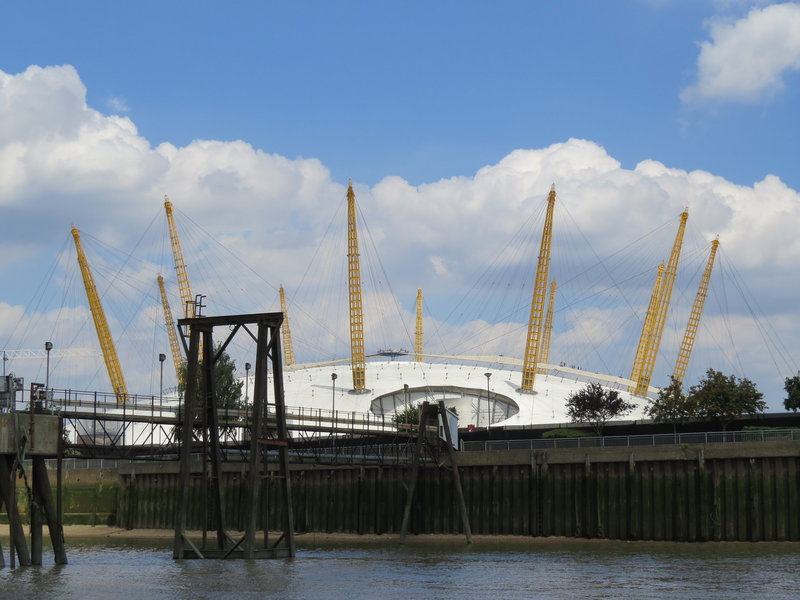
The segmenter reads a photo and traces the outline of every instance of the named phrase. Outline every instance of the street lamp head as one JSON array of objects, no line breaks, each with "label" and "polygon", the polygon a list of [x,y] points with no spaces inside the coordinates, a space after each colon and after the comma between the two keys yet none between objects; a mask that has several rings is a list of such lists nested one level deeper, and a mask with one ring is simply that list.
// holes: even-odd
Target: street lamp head
[{"label": "street lamp head", "polygon": [[335,381],[337,378],[338,377],[336,373],[332,373],[331,376],[332,381]]},{"label": "street lamp head", "polygon": [[165,361],[166,357],[167,356],[163,353],[159,353],[159,355],[158,357],[160,362],[162,363]]},{"label": "street lamp head", "polygon": [[487,380],[491,377],[492,373],[490,372],[486,372],[485,375],[487,379]]},{"label": "street lamp head", "polygon": [[46,342],[45,343],[45,350],[49,352],[50,351],[52,350],[53,346],[52,342],[48,341]]},{"label": "street lamp head", "polygon": [[249,371],[251,368],[251,364],[248,362],[246,362],[245,365],[245,370],[249,372]]}]

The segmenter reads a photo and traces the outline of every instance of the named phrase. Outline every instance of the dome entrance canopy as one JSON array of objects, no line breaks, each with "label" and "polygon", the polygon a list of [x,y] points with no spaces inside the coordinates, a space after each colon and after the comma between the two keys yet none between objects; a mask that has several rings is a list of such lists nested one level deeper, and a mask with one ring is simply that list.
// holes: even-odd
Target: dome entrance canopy
[{"label": "dome entrance canopy", "polygon": [[487,389],[452,386],[423,386],[425,387],[403,388],[381,395],[372,400],[369,411],[376,415],[385,416],[400,413],[407,407],[424,401],[433,402],[444,401],[446,407],[455,410],[459,417],[459,427],[465,427],[471,425],[478,427],[485,427],[505,420],[518,414],[520,409],[517,403],[509,397],[491,391],[487,402]]}]

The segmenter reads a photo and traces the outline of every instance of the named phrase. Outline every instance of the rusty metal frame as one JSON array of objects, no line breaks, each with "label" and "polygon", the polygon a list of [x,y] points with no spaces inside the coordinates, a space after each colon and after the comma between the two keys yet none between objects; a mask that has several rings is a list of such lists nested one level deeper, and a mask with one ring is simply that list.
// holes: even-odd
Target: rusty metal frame
[{"label": "rusty metal frame", "polygon": [[[259,313],[253,314],[179,319],[178,324],[187,358],[186,392],[179,421],[181,429],[180,468],[173,555],[175,559],[194,558],[270,558],[293,557],[295,550],[288,448],[289,440],[286,418],[280,341],[283,313]],[[213,380],[213,365],[233,337],[243,329],[256,341],[253,402],[250,420],[246,425],[250,435],[247,480],[247,505],[244,536],[235,541],[225,528],[223,499],[220,477],[222,456],[220,444],[220,429]],[[210,500],[216,537],[213,547],[207,544],[205,524],[201,544],[196,544],[186,533],[189,510],[189,488],[193,470],[192,455],[197,453],[202,457],[201,467],[210,484],[210,494],[203,494],[204,502]],[[277,468],[282,507],[282,533],[275,542],[270,542],[266,514],[261,518],[264,526],[263,544],[256,546],[256,532],[259,511],[264,504],[260,498],[262,480],[269,478],[268,459],[271,450],[277,450],[278,462]],[[214,355],[213,331],[215,327],[225,327],[230,333]],[[269,361],[273,372],[273,396],[270,404],[267,388]],[[203,434],[199,445],[194,442],[193,429],[200,424]],[[201,367],[205,375],[203,390],[198,390],[198,371]],[[205,349],[200,361],[200,345]],[[255,334],[250,328],[256,325]]]}]

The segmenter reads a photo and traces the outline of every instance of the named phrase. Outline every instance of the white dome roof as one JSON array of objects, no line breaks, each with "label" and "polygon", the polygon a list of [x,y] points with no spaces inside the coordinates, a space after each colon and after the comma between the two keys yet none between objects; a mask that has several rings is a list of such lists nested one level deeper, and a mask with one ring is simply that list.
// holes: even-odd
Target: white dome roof
[{"label": "white dome roof", "polygon": [[[562,425],[570,422],[566,409],[566,399],[572,393],[584,388],[591,381],[616,390],[637,408],[624,416],[625,420],[645,418],[646,399],[630,394],[627,390],[630,380],[553,365],[547,365],[547,373],[537,373],[534,383],[534,393],[521,393],[521,361],[504,357],[431,357],[432,362],[414,362],[409,359],[368,361],[366,365],[366,393],[353,393],[349,359],[309,365],[295,365],[284,369],[285,404],[289,407],[380,414],[392,414],[407,402],[445,400],[446,406],[455,408],[459,416],[459,427],[466,427],[471,424],[484,427],[491,422],[493,426]],[[488,380],[491,403],[487,404],[487,373],[491,374]],[[338,376],[334,382],[331,376],[334,372]]]}]

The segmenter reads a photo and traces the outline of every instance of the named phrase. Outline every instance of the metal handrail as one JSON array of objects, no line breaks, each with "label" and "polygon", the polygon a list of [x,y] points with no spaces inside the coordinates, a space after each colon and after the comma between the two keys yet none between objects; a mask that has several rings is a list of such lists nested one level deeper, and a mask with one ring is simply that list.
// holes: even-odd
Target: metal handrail
[{"label": "metal handrail", "polygon": [[462,441],[462,450],[467,451],[532,450],[540,449],[645,446],[747,442],[754,441],[800,441],[800,429],[786,429],[782,430],[763,430],[719,432],[711,432],[617,436],[506,440]]},{"label": "metal handrail", "polygon": [[[133,417],[137,415],[163,416],[166,420],[173,420],[180,408],[180,401],[174,397],[162,397],[155,395],[130,395],[127,402],[118,403],[115,395],[110,393],[73,390],[53,390],[52,399],[49,408],[66,416],[72,413],[88,411],[96,415],[125,413]],[[286,406],[287,424],[291,426],[314,425],[327,428],[393,432],[397,431],[397,425],[391,416],[377,415],[370,412],[344,411],[296,406]],[[219,414],[221,418],[227,419],[228,425],[235,426],[237,422],[245,423],[251,412],[247,409],[220,409]]]}]

